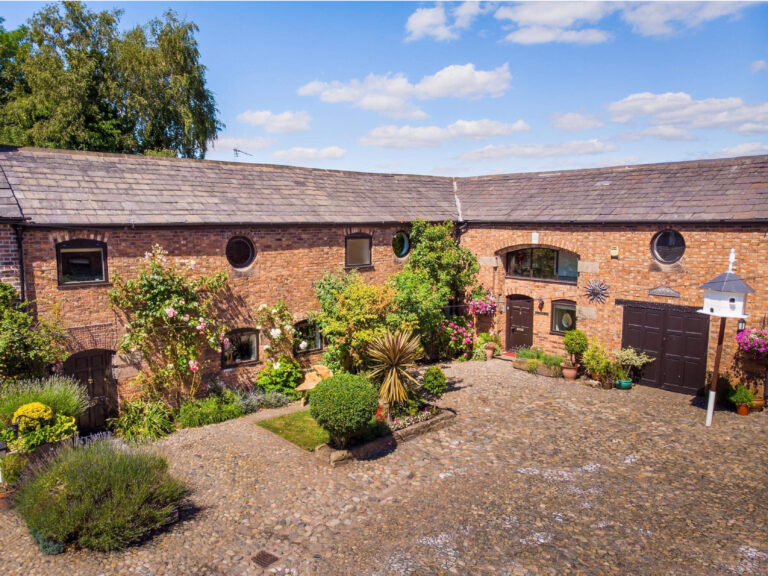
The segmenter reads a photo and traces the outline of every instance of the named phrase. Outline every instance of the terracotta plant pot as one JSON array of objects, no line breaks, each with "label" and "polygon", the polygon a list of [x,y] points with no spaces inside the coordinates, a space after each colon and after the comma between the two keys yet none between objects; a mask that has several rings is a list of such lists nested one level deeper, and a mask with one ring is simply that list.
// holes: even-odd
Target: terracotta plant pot
[{"label": "terracotta plant pot", "polygon": [[487,360],[489,361],[493,359],[495,351],[495,348],[491,347],[487,348],[485,348],[486,361]]},{"label": "terracotta plant pot", "polygon": [[749,414],[750,408],[747,404],[741,404],[737,406],[737,413],[740,415],[745,416]]},{"label": "terracotta plant pot", "polygon": [[753,401],[751,408],[752,411],[761,411],[765,406],[765,400],[761,398],[762,399],[757,399]]},{"label": "terracotta plant pot", "polygon": [[11,508],[14,491],[8,491],[0,490],[0,510],[8,510]]},{"label": "terracotta plant pot", "polygon": [[579,366],[580,365],[576,364],[570,365],[563,362],[561,365],[563,377],[567,380],[572,381],[577,379]]}]

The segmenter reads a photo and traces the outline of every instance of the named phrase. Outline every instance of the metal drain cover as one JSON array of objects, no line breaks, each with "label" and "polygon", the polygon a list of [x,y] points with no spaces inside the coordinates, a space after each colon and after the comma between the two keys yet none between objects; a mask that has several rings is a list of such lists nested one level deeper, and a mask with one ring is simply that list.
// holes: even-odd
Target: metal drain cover
[{"label": "metal drain cover", "polygon": [[268,552],[262,550],[257,553],[252,559],[254,563],[263,568],[265,568],[277,561],[280,558]]}]

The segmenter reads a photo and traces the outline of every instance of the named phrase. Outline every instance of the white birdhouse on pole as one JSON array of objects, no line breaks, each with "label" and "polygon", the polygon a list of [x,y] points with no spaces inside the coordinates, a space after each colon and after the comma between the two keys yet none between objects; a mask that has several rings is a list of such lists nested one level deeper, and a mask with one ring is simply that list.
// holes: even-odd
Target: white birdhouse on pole
[{"label": "white birdhouse on pole", "polygon": [[711,426],[714,408],[725,330],[726,318],[733,318],[743,319],[747,317],[746,310],[746,295],[755,291],[733,271],[733,265],[735,261],[735,250],[731,248],[728,271],[701,286],[705,291],[704,303],[702,309],[697,312],[720,318],[720,322],[717,345],[709,394],[706,422],[706,426]]}]

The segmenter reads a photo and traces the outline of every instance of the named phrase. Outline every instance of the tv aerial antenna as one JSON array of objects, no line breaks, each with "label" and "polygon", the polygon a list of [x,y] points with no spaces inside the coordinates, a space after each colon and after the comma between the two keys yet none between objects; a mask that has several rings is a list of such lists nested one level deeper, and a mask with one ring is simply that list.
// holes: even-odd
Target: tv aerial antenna
[{"label": "tv aerial antenna", "polygon": [[253,155],[245,151],[241,150],[237,148],[233,148],[234,158],[236,161],[240,155],[244,155],[246,156],[253,157]]}]

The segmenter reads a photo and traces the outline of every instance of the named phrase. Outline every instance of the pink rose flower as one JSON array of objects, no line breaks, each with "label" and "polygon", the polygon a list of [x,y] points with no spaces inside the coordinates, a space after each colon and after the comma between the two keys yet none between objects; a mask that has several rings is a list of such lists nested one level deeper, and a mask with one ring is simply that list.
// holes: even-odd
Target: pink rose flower
[{"label": "pink rose flower", "polygon": [[199,363],[195,360],[190,360],[188,364],[191,372],[197,372],[199,369]]},{"label": "pink rose flower", "polygon": [[177,311],[172,307],[168,307],[164,309],[166,314],[169,318],[172,318],[177,315]]}]

